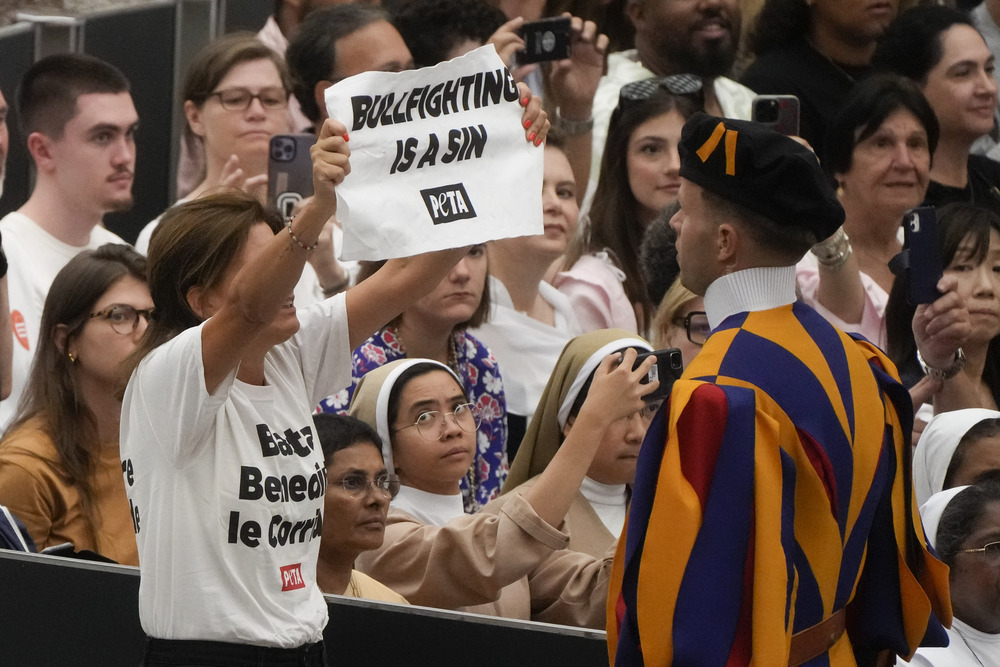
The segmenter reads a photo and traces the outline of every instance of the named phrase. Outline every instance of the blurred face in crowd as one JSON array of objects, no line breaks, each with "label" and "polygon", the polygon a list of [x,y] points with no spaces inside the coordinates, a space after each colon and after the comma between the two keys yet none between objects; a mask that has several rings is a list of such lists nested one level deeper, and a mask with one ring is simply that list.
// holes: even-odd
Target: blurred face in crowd
[{"label": "blurred face in crowd", "polygon": [[[472,464],[476,449],[476,435],[475,422],[471,412],[458,408],[468,403],[467,397],[452,375],[445,370],[433,370],[411,378],[401,390],[397,413],[390,422],[394,466],[403,484],[429,493],[452,495],[460,493],[459,482],[466,474]],[[471,425],[465,422],[466,428],[460,427],[458,419],[472,420]]]},{"label": "blurred face in crowd", "polygon": [[544,234],[496,240],[492,242],[493,249],[507,257],[531,263],[540,262],[546,266],[566,252],[570,241],[575,233],[579,216],[575,178],[568,159],[562,149],[547,144],[544,151],[544,163],[542,193],[542,201]]},{"label": "blurred face in crowd", "polygon": [[944,271],[945,275],[954,275],[958,281],[956,291],[962,298],[969,312],[972,328],[970,341],[985,345],[994,337],[1000,333],[1000,233],[993,228],[990,232],[989,246],[983,261],[977,261],[972,252],[973,240],[969,237],[959,247],[952,261]]},{"label": "blurred face in crowd", "polygon": [[[240,158],[240,165],[248,176],[266,172],[270,138],[276,134],[288,132],[287,97],[278,69],[270,59],[264,58],[235,64],[219,82],[200,108],[190,101],[185,102],[185,113],[192,131],[203,139],[208,159],[222,165],[234,153]],[[235,108],[246,102],[250,103],[243,109]]]},{"label": "blurred face in crowd", "polygon": [[0,197],[3,193],[3,186],[5,175],[5,168],[7,155],[9,144],[9,136],[7,124],[8,105],[1,91],[0,93]]},{"label": "blurred face in crowd", "polygon": [[[65,341],[66,352],[74,357],[73,368],[81,391],[100,389],[106,392],[118,391],[124,384],[121,365],[125,358],[134,351],[148,324],[148,317],[137,312],[152,309],[153,304],[149,289],[145,283],[130,276],[124,276],[114,283],[91,308],[92,315],[78,332]],[[58,325],[56,330],[65,329],[65,325]]]},{"label": "blurred face in crowd", "polygon": [[993,116],[997,101],[997,84],[993,78],[994,58],[980,34],[971,26],[959,24],[951,27],[940,35],[941,57],[937,64],[929,71],[922,89],[940,123],[942,140],[957,137],[970,142],[990,131],[993,126]]},{"label": "blurred face in crowd", "polygon": [[917,206],[923,201],[929,181],[931,157],[926,130],[917,118],[909,110],[899,109],[889,115],[874,133],[856,144],[853,150],[850,169],[845,173],[835,175],[842,190],[840,196],[845,208],[855,214],[886,208],[893,209],[893,217],[898,219],[906,209]]},{"label": "blurred face in crowd", "polygon": [[376,549],[382,545],[387,514],[391,495],[370,483],[363,491],[353,492],[345,489],[343,481],[347,478],[363,478],[371,482],[388,473],[380,452],[374,443],[366,442],[352,445],[336,452],[327,466],[328,483],[324,504],[324,515],[321,551],[341,554],[351,561],[364,551]]},{"label": "blurred face in crowd", "polygon": [[965,445],[965,452],[959,467],[949,474],[949,488],[967,485],[975,484],[982,474],[1000,470],[1000,436],[986,436]]},{"label": "blurred face in crowd", "polygon": [[637,201],[643,208],[641,219],[648,222],[664,207],[676,201],[680,186],[678,145],[685,120],[675,109],[665,114],[650,119],[637,126],[628,141],[626,163],[630,188]]},{"label": "blurred face in crowd", "polygon": [[898,0],[814,0],[810,5],[810,28],[812,35],[825,34],[843,43],[854,44],[860,47],[869,46],[883,34],[898,12]]},{"label": "blurred face in crowd", "polygon": [[[682,355],[684,367],[686,368],[700,351],[710,332],[707,319],[703,298],[697,297],[685,303],[677,312],[666,330],[666,346],[679,349]],[[687,320],[688,326],[684,325]]]},{"label": "blurred face in crowd", "polygon": [[375,21],[340,39],[336,43],[335,71],[333,75],[333,82],[364,72],[375,71],[398,72],[414,68],[413,58],[401,35],[389,21]]},{"label": "blurred face in crowd", "polygon": [[472,247],[467,254],[448,274],[431,293],[421,299],[403,314],[406,325],[449,332],[457,325],[468,321],[478,308],[483,294],[487,273],[487,259],[485,246],[478,244]]},{"label": "blurred face in crowd", "polygon": [[[606,429],[594,458],[587,472],[587,476],[597,482],[610,485],[630,484],[634,482],[639,451],[647,430],[652,419],[661,405],[660,401],[648,403],[643,409],[627,417],[616,420]],[[575,421],[575,416],[569,416],[563,430],[564,437],[568,437]]]},{"label": "blurred face in crowd", "polygon": [[[1000,633],[1000,563],[993,552],[955,553],[953,566],[950,572],[951,598],[955,617],[982,632],[993,634]],[[986,506],[959,549],[979,549],[991,543],[1000,541],[1000,501],[993,501]]]},{"label": "blurred face in crowd", "polygon": [[[732,66],[740,36],[741,12],[738,0],[630,0],[626,10],[637,30],[637,46],[646,41],[655,53],[655,60],[665,71],[653,71],[658,75],[689,73],[711,78],[727,74]],[[649,58],[640,52],[645,65]]]},{"label": "blurred face in crowd", "polygon": [[[189,301],[194,301],[192,308],[202,319],[207,319],[220,310],[225,303],[230,300],[230,293],[234,288],[235,278],[242,268],[253,261],[256,255],[262,251],[274,235],[270,227],[263,222],[252,227],[243,247],[227,268],[224,277],[218,286],[205,290],[198,298],[189,294]],[[290,292],[285,303],[267,328],[259,337],[262,344],[269,348],[291,338],[298,330],[299,324],[294,303],[294,294]]]},{"label": "blurred face in crowd", "polygon": [[50,137],[40,132],[31,133],[29,145],[39,171],[52,179],[64,202],[84,215],[102,215],[107,212],[126,210],[133,204],[132,192],[136,155],[135,135],[138,127],[138,118],[130,93],[91,93],[79,95],[76,102],[76,113],[65,125],[59,138]]}]

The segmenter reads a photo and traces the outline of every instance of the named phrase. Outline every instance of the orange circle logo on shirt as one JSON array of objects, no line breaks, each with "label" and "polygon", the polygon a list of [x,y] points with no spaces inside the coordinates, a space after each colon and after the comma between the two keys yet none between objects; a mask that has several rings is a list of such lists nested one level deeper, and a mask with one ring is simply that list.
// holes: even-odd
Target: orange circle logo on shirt
[{"label": "orange circle logo on shirt", "polygon": [[21,344],[23,348],[30,351],[30,345],[28,339],[26,323],[22,314],[17,310],[13,310],[11,313],[11,319],[14,335],[17,341]]}]

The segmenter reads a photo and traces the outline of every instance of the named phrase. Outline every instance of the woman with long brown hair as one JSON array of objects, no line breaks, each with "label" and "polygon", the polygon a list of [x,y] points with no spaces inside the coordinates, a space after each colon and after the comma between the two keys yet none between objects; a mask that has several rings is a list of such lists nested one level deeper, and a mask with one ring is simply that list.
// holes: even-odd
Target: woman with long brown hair
[{"label": "woman with long brown hair", "polygon": [[70,541],[76,550],[92,551],[123,564],[138,565],[133,526],[120,467],[119,450],[119,425],[122,391],[126,378],[120,365],[134,350],[147,325],[153,305],[146,282],[144,259],[128,245],[108,244],[76,256],[57,275],[48,294],[42,316],[40,343],[29,379],[12,424],[0,444],[0,501],[25,523],[39,550]]}]

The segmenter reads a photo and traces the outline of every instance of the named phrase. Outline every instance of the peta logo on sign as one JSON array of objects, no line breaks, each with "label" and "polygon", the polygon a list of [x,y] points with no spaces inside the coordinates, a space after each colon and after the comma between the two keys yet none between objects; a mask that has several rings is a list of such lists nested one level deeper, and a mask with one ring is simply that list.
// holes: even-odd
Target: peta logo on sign
[{"label": "peta logo on sign", "polygon": [[459,183],[419,191],[434,225],[477,217],[473,207],[463,184]]}]

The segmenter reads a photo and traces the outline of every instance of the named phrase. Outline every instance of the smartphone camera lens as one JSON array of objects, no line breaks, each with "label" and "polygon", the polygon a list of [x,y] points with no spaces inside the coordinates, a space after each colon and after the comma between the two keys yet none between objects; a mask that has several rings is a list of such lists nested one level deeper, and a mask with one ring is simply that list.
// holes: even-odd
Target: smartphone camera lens
[{"label": "smartphone camera lens", "polygon": [[295,144],[293,139],[286,137],[277,137],[272,141],[271,148],[272,160],[279,162],[290,162],[294,160],[296,152]]},{"label": "smartphone camera lens", "polygon": [[757,111],[756,116],[758,121],[764,123],[772,123],[777,122],[779,115],[779,110],[780,106],[777,100],[770,99],[757,102]]}]

